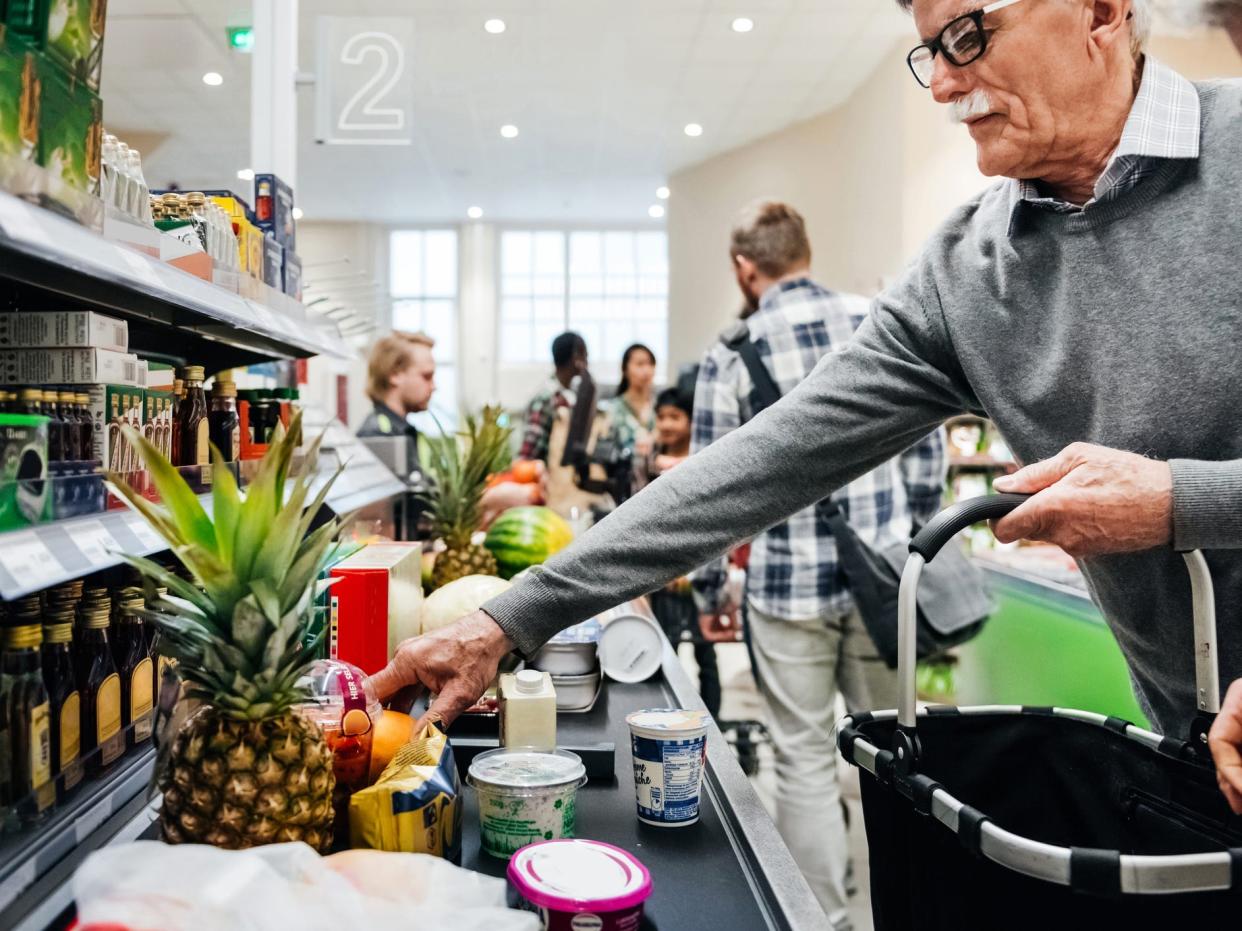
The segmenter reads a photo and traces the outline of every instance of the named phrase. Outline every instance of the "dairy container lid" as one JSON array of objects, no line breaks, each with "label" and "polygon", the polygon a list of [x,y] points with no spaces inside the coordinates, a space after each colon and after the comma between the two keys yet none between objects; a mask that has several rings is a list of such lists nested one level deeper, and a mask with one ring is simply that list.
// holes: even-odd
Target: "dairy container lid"
[{"label": "dairy container lid", "polygon": [[530,748],[502,748],[482,753],[475,757],[469,768],[468,780],[471,785],[481,784],[509,789],[533,789],[557,787],[581,781],[585,775],[585,766],[576,754],[563,750],[541,750]]},{"label": "dairy container lid", "polygon": [[665,639],[661,628],[653,621],[638,615],[628,615],[615,619],[604,628],[600,636],[598,652],[601,668],[610,678],[623,683],[635,683],[647,680],[661,669]]},{"label": "dairy container lid", "polygon": [[671,735],[684,732],[699,731],[706,727],[709,714],[703,710],[671,709],[648,709],[634,712],[626,716],[627,725],[653,731],[666,732]]},{"label": "dairy container lid", "polygon": [[609,844],[585,839],[564,839],[534,843],[519,850],[510,861],[507,876],[519,894],[535,906],[561,912],[613,912],[638,907],[652,894],[652,881],[649,871],[630,853]]},{"label": "dairy container lid", "polygon": [[600,640],[601,625],[597,619],[591,619],[566,629],[553,637],[547,642],[551,644],[563,644],[596,643]]}]

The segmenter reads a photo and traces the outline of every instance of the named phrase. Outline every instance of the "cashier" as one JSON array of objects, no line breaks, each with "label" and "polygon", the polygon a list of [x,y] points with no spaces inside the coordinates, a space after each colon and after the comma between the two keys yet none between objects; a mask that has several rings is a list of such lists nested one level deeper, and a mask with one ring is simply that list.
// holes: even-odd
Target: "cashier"
[{"label": "cashier", "polygon": [[475,613],[428,637],[406,642],[375,682],[382,695],[417,682],[440,694],[429,714],[450,720],[479,696],[509,650],[531,655],[555,631],[688,572],[899,453],[953,415],[966,411],[992,418],[1026,467],[995,486],[1034,496],[994,526],[999,540],[1034,539],[1058,544],[1075,556],[1128,662],[1138,697],[1158,731],[1186,737],[1196,706],[1189,582],[1178,549],[1206,549],[1216,585],[1222,683],[1242,676],[1242,548],[1242,430],[1238,430],[1238,346],[1242,339],[1242,281],[1234,261],[1242,233],[1242,81],[1195,84],[1145,53],[1151,15],[1149,0],[1001,0],[988,6],[956,0],[912,0],[912,50],[899,67],[974,140],[978,167],[998,181],[949,214],[906,271],[876,301],[849,346],[828,356],[784,400],[655,482],[546,564]]},{"label": "cashier", "polygon": [[408,418],[413,414],[426,411],[435,390],[435,362],[432,352],[434,340],[425,334],[396,331],[378,340],[372,348],[368,362],[368,383],[367,392],[373,403],[373,409],[356,434],[361,437],[388,436],[404,436],[408,443],[407,463],[412,473],[419,470],[418,432]]}]

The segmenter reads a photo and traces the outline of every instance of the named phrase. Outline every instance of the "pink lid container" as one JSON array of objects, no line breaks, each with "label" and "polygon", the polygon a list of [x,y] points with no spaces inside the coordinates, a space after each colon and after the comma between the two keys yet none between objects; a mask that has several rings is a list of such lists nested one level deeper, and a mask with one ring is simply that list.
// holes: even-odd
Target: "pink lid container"
[{"label": "pink lid container", "polygon": [[644,903],[652,893],[652,880],[649,871],[630,853],[612,845],[585,839],[562,839],[531,844],[518,851],[511,860],[507,871],[508,879],[522,898],[543,913],[547,929],[586,927],[581,919],[589,914],[599,919],[588,924],[603,931],[628,931],[641,925]]}]

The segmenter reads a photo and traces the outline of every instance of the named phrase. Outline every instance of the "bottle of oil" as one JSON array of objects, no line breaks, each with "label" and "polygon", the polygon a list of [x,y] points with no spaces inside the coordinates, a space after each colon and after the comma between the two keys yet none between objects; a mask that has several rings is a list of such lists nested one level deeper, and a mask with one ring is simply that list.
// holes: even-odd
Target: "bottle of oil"
[{"label": "bottle of oil", "polygon": [[144,606],[142,594],[126,593],[119,603],[116,659],[122,686],[122,724],[126,731],[126,743],[130,748],[151,740],[154,704],[153,700],[154,676],[144,624],[139,612]]},{"label": "bottle of oil", "polygon": [[185,395],[179,406],[177,418],[179,441],[179,458],[177,464],[181,466],[207,465],[210,461],[208,412],[203,388],[204,370],[202,366],[186,366]]},{"label": "bottle of oil", "polygon": [[81,703],[81,751],[88,773],[95,776],[104,771],[122,755],[126,742],[122,728],[122,695],[121,682],[112,653],[108,632],[111,609],[111,602],[106,589],[87,589],[80,607],[80,633],[76,653],[76,681]]},{"label": "bottle of oil", "polygon": [[174,387],[172,401],[171,434],[170,442],[171,452],[170,462],[178,466],[184,464],[179,461],[180,453],[180,434],[179,419],[185,390],[183,378],[174,379]]},{"label": "bottle of oil", "polygon": [[213,389],[209,417],[211,441],[220,451],[225,462],[233,462],[238,458],[240,446],[240,422],[236,406],[237,390],[233,382],[217,380]]},{"label": "bottle of oil", "polygon": [[75,405],[79,420],[80,444],[84,458],[89,459],[94,459],[94,438],[95,428],[93,418],[90,411],[90,395],[84,392],[75,394]]},{"label": "bottle of oil", "polygon": [[62,421],[63,441],[63,451],[65,460],[76,462],[88,457],[82,454],[80,421],[75,410],[75,396],[73,392],[60,391],[46,393],[50,395],[55,394],[58,417]]},{"label": "bottle of oil", "polygon": [[80,580],[49,591],[44,616],[42,658],[44,680],[48,689],[51,717],[53,771],[57,782],[57,798],[63,799],[70,795],[81,781],[83,770],[80,754],[81,746],[81,708],[73,659],[73,633],[76,608],[81,595],[82,584]]},{"label": "bottle of oil", "polygon": [[54,391],[41,391],[41,413],[48,418],[48,456],[49,462],[61,462],[66,460],[66,438],[65,423],[57,409],[58,393]]},{"label": "bottle of oil", "polygon": [[53,807],[56,795],[53,777],[49,696],[44,682],[40,652],[42,629],[38,623],[4,628],[0,637],[4,652],[0,656],[0,667],[8,692],[12,781],[13,793],[20,818],[25,823],[37,822]]}]

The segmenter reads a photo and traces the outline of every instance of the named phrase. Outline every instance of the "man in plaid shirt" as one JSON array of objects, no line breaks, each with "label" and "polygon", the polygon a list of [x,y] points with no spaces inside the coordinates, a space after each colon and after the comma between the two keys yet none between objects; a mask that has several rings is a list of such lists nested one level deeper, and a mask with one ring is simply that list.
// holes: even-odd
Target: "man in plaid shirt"
[{"label": "man in plaid shirt", "polygon": [[[753,540],[746,586],[747,620],[758,683],[769,709],[769,726],[776,752],[777,826],[836,929],[847,928],[845,880],[848,857],[831,735],[836,692],[843,693],[850,710],[895,707],[896,677],[879,658],[858,614],[837,563],[836,544],[827,523],[811,506]],[[763,202],[746,209],[732,234],[731,252],[738,281],[747,303],[746,325],[759,356],[783,395],[795,387],[825,354],[843,349],[866,315],[870,303],[862,297],[832,293],[809,278],[810,247],[802,217],[787,204]],[[946,476],[945,440],[942,428],[890,461],[839,490],[832,497],[860,538],[875,548],[909,539],[912,523],[926,523],[939,509]],[[707,351],[700,367],[694,402],[692,452],[699,452],[751,418],[753,382],[739,353],[720,342]],[[704,634],[717,639],[724,626],[721,616],[737,614],[723,595],[726,569],[724,560],[701,568],[692,577]]]},{"label": "man in plaid shirt", "polygon": [[558,408],[573,409],[577,397],[571,386],[573,380],[588,369],[587,347],[583,338],[575,332],[568,331],[557,336],[552,344],[553,359],[556,371],[528,404],[525,417],[525,429],[519,453],[519,459],[546,461],[551,433]]}]

